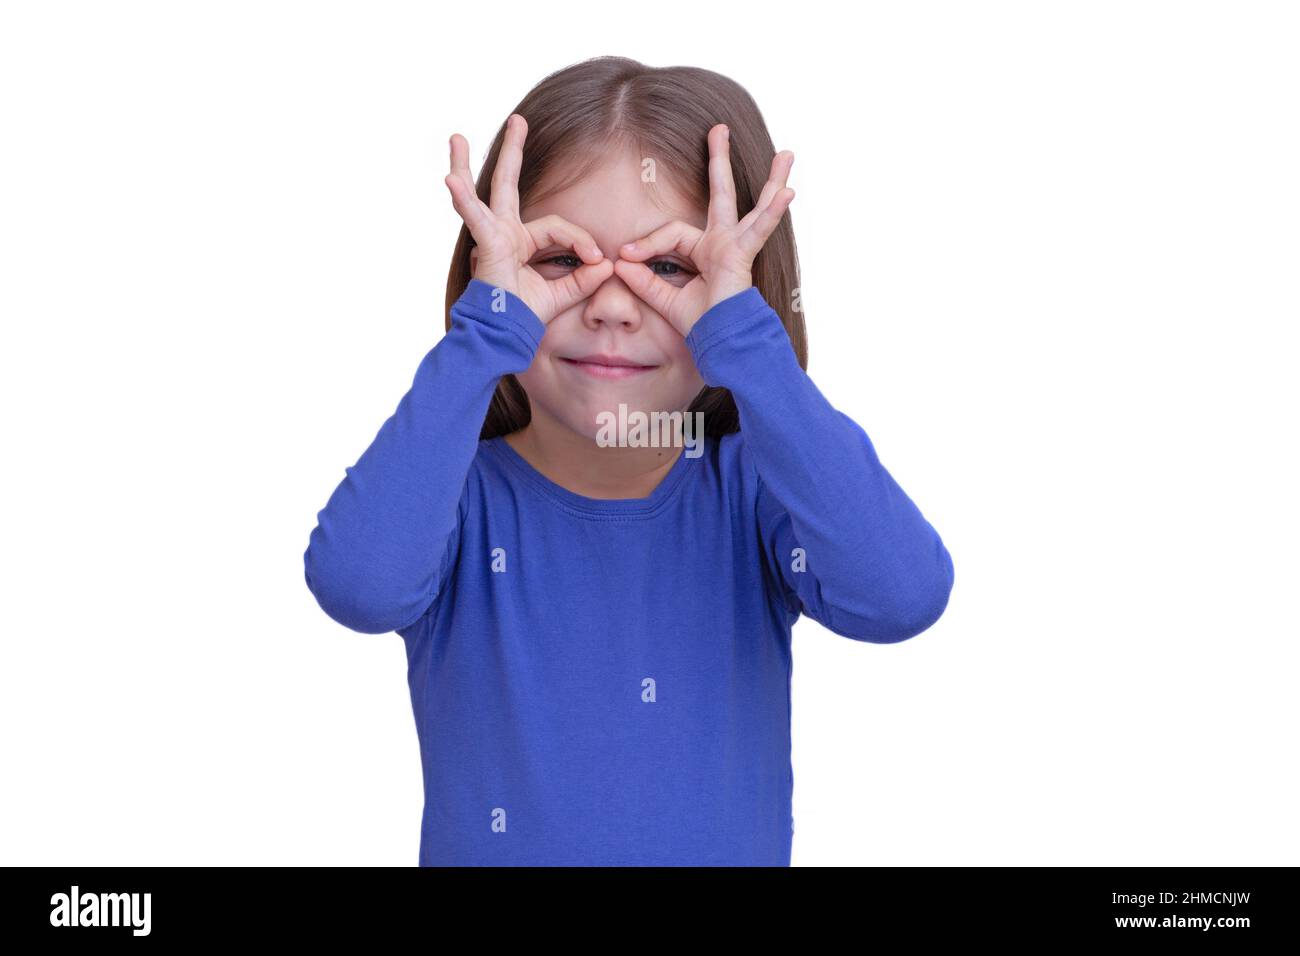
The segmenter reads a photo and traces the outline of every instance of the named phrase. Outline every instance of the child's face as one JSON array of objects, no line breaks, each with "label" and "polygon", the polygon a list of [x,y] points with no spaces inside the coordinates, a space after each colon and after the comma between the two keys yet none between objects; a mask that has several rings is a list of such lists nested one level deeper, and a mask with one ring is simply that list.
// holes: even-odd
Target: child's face
[{"label": "child's face", "polygon": [[[681,334],[613,274],[592,295],[550,321],[531,366],[517,377],[528,394],[534,420],[544,417],[594,441],[599,428],[598,414],[605,412],[619,413],[619,404],[626,404],[628,412],[684,411],[704,384]],[[615,259],[622,244],[638,240],[668,222],[679,219],[703,229],[707,223],[706,210],[693,208],[660,170],[655,184],[643,183],[641,158],[631,151],[609,157],[580,182],[519,211],[524,222],[555,213],[590,233],[607,259]],[[578,263],[571,250],[555,246],[541,249],[529,264],[544,278],[555,279],[570,273]],[[694,276],[689,261],[675,253],[655,258],[646,263],[671,284],[683,285]],[[642,370],[617,370],[573,361],[600,355],[619,358],[646,368]],[[654,190],[668,211],[651,197]]]}]

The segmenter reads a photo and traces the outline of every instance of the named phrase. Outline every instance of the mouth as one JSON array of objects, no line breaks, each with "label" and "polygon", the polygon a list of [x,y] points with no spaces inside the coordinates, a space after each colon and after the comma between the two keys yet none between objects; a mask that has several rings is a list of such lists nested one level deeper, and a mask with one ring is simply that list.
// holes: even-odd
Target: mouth
[{"label": "mouth", "polygon": [[578,371],[599,379],[624,379],[644,374],[653,371],[658,365],[643,365],[621,356],[599,355],[588,355],[578,358],[561,357],[562,362]]}]

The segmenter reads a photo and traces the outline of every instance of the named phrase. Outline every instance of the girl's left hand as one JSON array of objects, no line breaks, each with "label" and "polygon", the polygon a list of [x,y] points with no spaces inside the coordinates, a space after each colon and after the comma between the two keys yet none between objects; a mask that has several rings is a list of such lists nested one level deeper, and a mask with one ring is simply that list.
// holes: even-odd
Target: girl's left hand
[{"label": "girl's left hand", "polygon": [[[633,292],[668,320],[684,338],[703,314],[718,303],[753,286],[752,262],[778,224],[794,196],[794,190],[785,185],[794,158],[792,151],[779,152],[773,159],[770,175],[753,209],[739,222],[729,151],[729,131],[723,123],[713,126],[708,134],[710,199],[705,230],[681,221],[671,221],[638,241],[621,246],[614,270]],[[698,274],[684,286],[672,285],[642,263],[648,258],[673,251],[691,260]]]}]

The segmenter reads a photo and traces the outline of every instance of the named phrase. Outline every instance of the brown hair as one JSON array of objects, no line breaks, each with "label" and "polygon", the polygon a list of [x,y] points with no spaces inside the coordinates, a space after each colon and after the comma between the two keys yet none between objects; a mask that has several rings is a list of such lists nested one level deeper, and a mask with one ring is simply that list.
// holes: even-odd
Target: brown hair
[{"label": "brown hair", "polygon": [[[736,82],[710,70],[681,66],[654,68],[624,57],[600,55],[549,74],[529,92],[515,109],[529,123],[519,178],[520,209],[542,197],[538,186],[553,170],[571,170],[570,175],[545,192],[557,192],[586,174],[609,145],[628,143],[669,171],[675,183],[700,209],[707,208],[709,194],[707,133],[717,123],[727,123],[738,216],[743,217],[752,209],[769,174],[775,150],[760,111],[751,96]],[[802,369],[807,367],[807,346],[803,314],[794,297],[799,284],[798,260],[789,209],[756,257],[752,271],[754,284],[780,317]],[[527,395],[514,375],[505,375],[498,383],[479,438],[503,436],[526,426],[532,417]],[[716,437],[739,429],[739,413],[728,389],[705,386],[687,410],[703,412],[707,436]],[[451,327],[450,310],[471,280],[470,254],[474,241],[463,222],[448,275],[446,298],[446,329]],[[487,204],[505,129],[504,121],[486,156],[476,184],[477,196]]]}]

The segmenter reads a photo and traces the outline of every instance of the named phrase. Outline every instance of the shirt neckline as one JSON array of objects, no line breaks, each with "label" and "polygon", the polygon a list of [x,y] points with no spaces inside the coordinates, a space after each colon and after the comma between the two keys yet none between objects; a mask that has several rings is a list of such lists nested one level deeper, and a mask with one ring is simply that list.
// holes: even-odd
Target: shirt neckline
[{"label": "shirt neckline", "polygon": [[685,447],[680,448],[677,459],[664,477],[647,497],[632,499],[597,499],[578,494],[554,482],[539,471],[512,447],[502,435],[486,440],[483,444],[541,493],[568,511],[582,516],[626,519],[651,517],[661,511],[674,495],[687,475],[695,470],[691,468],[692,463],[699,463],[704,456],[693,459],[686,457]]}]

